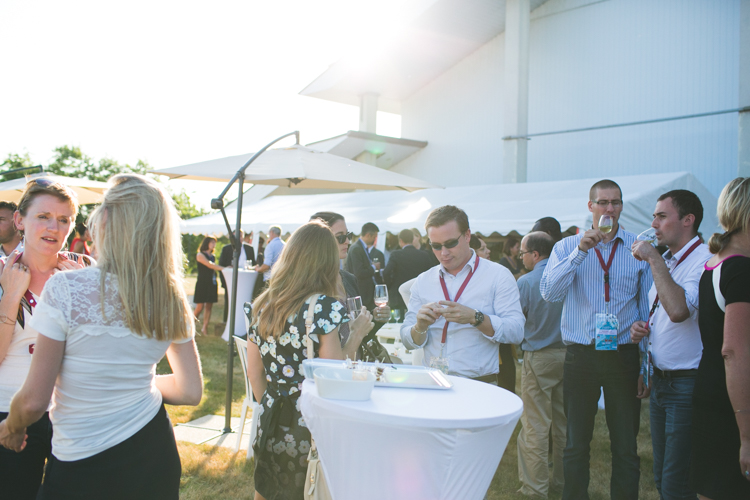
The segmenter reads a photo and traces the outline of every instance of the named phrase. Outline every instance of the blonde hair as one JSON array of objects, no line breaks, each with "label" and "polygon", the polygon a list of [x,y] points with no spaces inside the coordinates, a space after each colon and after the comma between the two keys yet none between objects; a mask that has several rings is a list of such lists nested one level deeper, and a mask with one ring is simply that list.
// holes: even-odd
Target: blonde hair
[{"label": "blonde hair", "polygon": [[79,207],[77,195],[65,185],[57,181],[52,178],[41,176],[28,181],[24,189],[24,191],[18,204],[18,210],[21,215],[25,216],[30,205],[37,196],[44,195],[50,195],[64,202],[68,202],[72,209],[75,218]]},{"label": "blonde hair", "polygon": [[264,338],[271,336],[277,340],[285,330],[286,321],[295,315],[310,296],[317,293],[334,297],[343,295],[343,287],[339,273],[339,250],[334,236],[329,227],[319,219],[315,219],[298,228],[292,235],[285,246],[278,260],[273,267],[268,289],[256,298],[253,304],[255,315],[254,324]]},{"label": "blonde hair", "polygon": [[727,184],[723,189],[720,195],[717,206],[717,214],[719,222],[726,231],[722,234],[716,233],[712,235],[708,243],[709,249],[713,254],[717,254],[726,248],[729,244],[733,235],[737,233],[747,233],[750,226],[750,178],[738,177]]},{"label": "blonde hair", "polygon": [[101,269],[101,297],[104,302],[106,272],[116,276],[128,328],[137,334],[162,341],[188,338],[193,335],[193,316],[184,288],[184,259],[179,228],[180,220],[171,197],[154,181],[138,174],[120,174],[111,178],[102,203],[92,214],[90,220],[91,231],[98,251],[98,265]]}]

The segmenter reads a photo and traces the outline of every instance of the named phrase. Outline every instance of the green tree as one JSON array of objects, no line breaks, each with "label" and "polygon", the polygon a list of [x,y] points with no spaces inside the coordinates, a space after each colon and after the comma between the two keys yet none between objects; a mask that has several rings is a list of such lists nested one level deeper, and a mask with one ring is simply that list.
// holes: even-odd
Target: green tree
[{"label": "green tree", "polygon": [[96,181],[105,182],[113,176],[122,173],[131,173],[146,174],[148,167],[146,162],[139,159],[136,165],[122,164],[111,158],[102,158],[98,163],[88,156],[83,154],[80,148],[66,145],[54,149],[55,155],[47,170],[58,175],[79,178],[85,178]]},{"label": "green tree", "polygon": [[[0,165],[0,174],[5,171],[7,171],[21,168],[25,168],[34,166],[28,152],[21,155],[14,153],[10,153],[4,161]],[[20,172],[2,175],[0,181],[6,181],[23,177],[30,173],[35,173],[32,171],[28,171],[26,172]]]}]

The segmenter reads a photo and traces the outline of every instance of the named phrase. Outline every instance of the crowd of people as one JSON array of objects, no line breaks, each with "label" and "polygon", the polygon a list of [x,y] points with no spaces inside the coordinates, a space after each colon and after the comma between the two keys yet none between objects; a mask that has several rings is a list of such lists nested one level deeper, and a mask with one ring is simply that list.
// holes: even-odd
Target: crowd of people
[{"label": "crowd of people", "polygon": [[[314,444],[299,408],[304,358],[367,359],[380,356],[375,332],[394,315],[404,318],[399,330],[406,349],[423,349],[425,364],[459,376],[515,391],[516,345],[522,352],[520,395],[524,405],[517,445],[520,495],[541,499],[558,490],[566,500],[588,499],[594,420],[602,393],[612,452],[611,499],[638,499],[641,466],[637,447],[642,399],[648,398],[655,485],[662,499],[750,499],[750,291],[750,178],[737,178],[724,188],[718,202],[718,219],[725,231],[704,243],[699,230],[704,213],[700,199],[688,190],[672,190],[657,197],[653,217],[655,241],[638,237],[620,224],[624,196],[618,184],[606,179],[592,185],[587,203],[593,218],[591,227],[564,238],[554,217],[541,218],[525,237],[505,239],[500,263],[494,262],[484,237],[472,233],[467,213],[455,206],[436,207],[425,220],[426,246],[418,229],[403,229],[389,258],[377,249],[378,226],[365,223],[356,242],[341,213],[318,211],[284,243],[280,226],[271,226],[263,255],[254,255],[251,232],[240,237],[242,267],[261,273],[249,314],[247,373],[261,410],[254,449],[256,499],[303,498],[308,453]],[[227,244],[216,263],[214,237],[205,237],[199,248],[194,312],[184,289],[184,268],[178,216],[168,195],[159,185],[139,175],[117,175],[86,226],[80,224],[70,252],[64,251],[78,211],[75,195],[63,185],[42,179],[30,181],[18,205],[0,201],[0,489],[7,498],[178,498],[181,463],[164,404],[199,404],[203,387],[199,356],[194,341],[196,318],[203,311],[203,334],[218,296],[217,271],[231,264],[234,247]],[[375,304],[376,285],[389,286],[390,305]],[[155,365],[166,353],[172,374],[155,376]],[[362,309],[350,315],[346,299],[362,297]]]}]

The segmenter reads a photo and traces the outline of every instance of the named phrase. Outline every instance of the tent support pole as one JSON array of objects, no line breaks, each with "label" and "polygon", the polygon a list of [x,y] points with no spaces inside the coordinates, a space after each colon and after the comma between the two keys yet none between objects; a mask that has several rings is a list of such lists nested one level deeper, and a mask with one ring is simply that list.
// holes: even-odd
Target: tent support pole
[{"label": "tent support pole", "polygon": [[[238,281],[238,266],[241,243],[240,233],[241,227],[242,206],[245,171],[251,163],[271,146],[277,142],[292,135],[296,136],[296,144],[299,144],[299,131],[294,131],[278,138],[268,144],[250,158],[238,171],[219,196],[211,201],[211,208],[220,209],[227,225],[230,238],[237,244],[233,244],[233,270],[230,300],[229,330],[230,334],[227,344],[227,383],[225,407],[225,424],[223,434],[232,433],[231,424],[232,394],[233,379],[234,333],[236,321],[236,301]],[[234,237],[232,239],[232,231],[228,223],[228,219],[225,212],[223,199],[235,181],[239,181],[239,191],[237,201],[237,213]]]}]

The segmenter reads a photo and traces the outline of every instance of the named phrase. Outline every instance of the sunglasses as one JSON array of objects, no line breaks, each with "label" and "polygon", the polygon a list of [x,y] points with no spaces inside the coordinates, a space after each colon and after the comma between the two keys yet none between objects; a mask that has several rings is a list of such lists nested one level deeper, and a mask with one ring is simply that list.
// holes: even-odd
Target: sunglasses
[{"label": "sunglasses", "polygon": [[347,241],[351,241],[355,235],[351,232],[350,232],[346,234],[335,235],[335,237],[338,243],[341,244],[345,243]]},{"label": "sunglasses", "polygon": [[459,243],[460,238],[455,238],[457,239],[452,239],[447,241],[443,243],[439,243],[429,242],[432,249],[436,251],[440,251],[444,247],[450,249],[456,247]]},{"label": "sunglasses", "polygon": [[66,192],[69,196],[78,198],[77,197],[76,193],[63,184],[55,180],[45,177],[33,178],[33,182],[37,185],[44,188],[52,186],[56,186],[60,188]]}]

